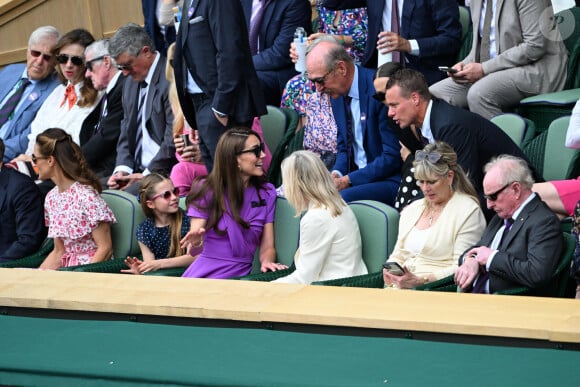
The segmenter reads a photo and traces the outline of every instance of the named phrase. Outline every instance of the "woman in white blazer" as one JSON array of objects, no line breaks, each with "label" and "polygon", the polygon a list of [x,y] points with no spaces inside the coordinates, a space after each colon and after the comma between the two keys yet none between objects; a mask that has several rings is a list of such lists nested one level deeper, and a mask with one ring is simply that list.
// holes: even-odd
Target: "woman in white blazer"
[{"label": "woman in white blazer", "polygon": [[460,255],[468,248],[478,242],[486,226],[485,219],[474,188],[461,167],[457,162],[457,156],[451,146],[443,142],[435,142],[416,152],[414,161],[415,177],[425,197],[408,205],[401,213],[398,237],[394,250],[387,262],[394,262],[402,266],[402,275],[397,275],[386,269],[382,270],[386,287],[405,289],[411,288],[440,279],[453,274],[457,267]]},{"label": "woman in white blazer", "polygon": [[300,221],[300,244],[295,256],[296,270],[290,275],[278,279],[274,282],[309,284],[313,282],[366,274],[367,269],[362,259],[362,249],[360,233],[356,218],[352,211],[342,199],[335,186],[324,164],[317,155],[309,151],[296,151],[285,159],[281,165],[284,193],[289,202],[297,210],[296,217],[306,210]]}]

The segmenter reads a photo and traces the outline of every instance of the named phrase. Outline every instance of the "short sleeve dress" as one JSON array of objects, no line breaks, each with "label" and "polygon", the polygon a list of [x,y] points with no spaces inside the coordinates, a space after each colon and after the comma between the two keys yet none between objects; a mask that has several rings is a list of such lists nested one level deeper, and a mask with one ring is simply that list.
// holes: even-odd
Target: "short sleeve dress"
[{"label": "short sleeve dress", "polygon": [[61,267],[75,266],[89,263],[97,250],[97,246],[91,234],[100,223],[117,223],[113,213],[101,196],[93,187],[76,182],[66,190],[60,193],[58,187],[54,187],[47,195],[45,201],[45,223],[48,228],[48,237],[61,239],[64,243],[65,251],[61,260]]},{"label": "short sleeve dress", "polygon": [[[252,187],[248,187],[244,194],[244,202],[240,215],[250,226],[247,230],[235,221],[229,212],[225,212],[223,216],[218,222],[218,229],[226,231],[225,235],[220,235],[213,229],[207,230],[204,237],[203,249],[200,255],[184,273],[183,277],[224,279],[233,277],[246,275],[251,272],[254,254],[260,243],[264,226],[268,223],[273,223],[275,210],[276,192],[272,184],[266,183],[259,191]],[[188,209],[187,215],[191,217],[207,219],[207,212],[192,205]],[[204,202],[211,200],[211,192],[204,198]]]},{"label": "short sleeve dress", "polygon": [[[155,259],[161,259],[168,258],[171,243],[170,238],[170,226],[156,227],[154,219],[148,218],[138,225],[136,232],[136,236],[137,240],[147,246],[154,255]],[[190,218],[186,216],[185,212],[180,209],[182,216],[181,239],[186,235],[190,227]]]}]

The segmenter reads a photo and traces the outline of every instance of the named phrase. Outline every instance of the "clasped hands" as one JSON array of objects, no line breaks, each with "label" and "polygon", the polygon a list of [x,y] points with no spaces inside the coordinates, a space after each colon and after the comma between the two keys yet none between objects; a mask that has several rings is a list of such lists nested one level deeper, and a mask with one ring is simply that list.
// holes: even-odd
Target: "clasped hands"
[{"label": "clasped hands", "polygon": [[479,273],[482,266],[485,268],[490,255],[494,251],[488,247],[484,246],[480,246],[471,249],[464,254],[463,263],[456,271],[454,277],[455,283],[460,287],[462,291],[467,291],[472,285]]}]

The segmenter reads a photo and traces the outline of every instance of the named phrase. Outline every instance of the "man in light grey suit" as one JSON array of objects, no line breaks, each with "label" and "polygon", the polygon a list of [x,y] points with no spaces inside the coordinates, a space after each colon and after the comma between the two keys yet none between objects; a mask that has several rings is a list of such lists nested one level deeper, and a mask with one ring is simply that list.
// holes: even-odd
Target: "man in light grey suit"
[{"label": "man in light grey suit", "polygon": [[473,0],[470,5],[474,30],[472,47],[471,51],[465,59],[452,67],[458,72],[431,86],[430,90],[433,95],[455,106],[466,107],[486,118],[490,118],[517,105],[521,99],[534,95],[561,90],[564,85],[566,78],[567,53],[556,25],[550,0]]},{"label": "man in light grey suit", "polygon": [[151,172],[158,172],[168,175],[176,163],[172,124],[174,118],[168,98],[169,83],[165,76],[166,58],[156,51],[151,39],[143,28],[130,22],[118,30],[109,42],[109,52],[124,75],[131,77],[125,83],[122,94],[123,116],[121,123],[121,131],[117,145],[117,153],[116,166],[106,185],[111,189],[129,189],[129,192],[136,192],[136,182]]},{"label": "man in light grey suit", "polygon": [[532,289],[541,296],[539,288],[548,282],[562,252],[563,240],[559,220],[549,208],[532,190],[533,180],[526,162],[514,156],[502,155],[488,163],[485,168],[486,173],[483,184],[487,206],[496,212],[477,245],[469,249],[460,257],[458,270],[455,275],[455,281],[462,290],[480,293],[493,293],[497,291],[524,286]]},{"label": "man in light grey suit", "polygon": [[[42,104],[48,96],[59,83],[54,69],[55,61],[51,52],[60,37],[60,33],[54,26],[44,26],[36,29],[30,36],[26,56],[26,64],[15,64],[6,66],[0,74],[0,112],[6,112],[6,116],[0,117],[0,138],[4,141],[6,149],[2,161],[7,162],[24,153],[28,144],[28,135],[31,131],[30,126]],[[13,95],[21,93],[20,86],[24,87],[22,94],[16,98],[16,106],[9,107]]]}]

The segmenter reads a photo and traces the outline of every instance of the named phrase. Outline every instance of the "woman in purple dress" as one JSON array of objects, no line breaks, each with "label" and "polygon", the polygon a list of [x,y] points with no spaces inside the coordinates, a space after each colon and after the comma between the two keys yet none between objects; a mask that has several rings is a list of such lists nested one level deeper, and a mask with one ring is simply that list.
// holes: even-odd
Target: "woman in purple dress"
[{"label": "woman in purple dress", "polygon": [[187,199],[188,215],[191,219],[191,229],[182,240],[182,246],[190,248],[203,247],[201,254],[184,273],[182,277],[209,278],[227,278],[246,275],[250,273],[256,248],[260,248],[261,271],[285,269],[285,265],[275,263],[274,232],[273,226],[276,195],[274,186],[264,181],[263,160],[265,156],[262,143],[257,133],[248,128],[233,128],[223,134],[217,145],[214,168],[207,177],[194,181]]}]

